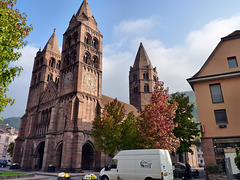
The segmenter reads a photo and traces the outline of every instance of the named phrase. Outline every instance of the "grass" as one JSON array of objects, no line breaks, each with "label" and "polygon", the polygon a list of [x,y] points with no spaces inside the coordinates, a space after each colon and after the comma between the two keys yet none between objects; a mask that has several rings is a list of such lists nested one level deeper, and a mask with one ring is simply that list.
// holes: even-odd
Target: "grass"
[{"label": "grass", "polygon": [[16,172],[8,171],[0,171],[0,176],[8,176],[15,175],[19,175],[28,174],[26,173]]}]

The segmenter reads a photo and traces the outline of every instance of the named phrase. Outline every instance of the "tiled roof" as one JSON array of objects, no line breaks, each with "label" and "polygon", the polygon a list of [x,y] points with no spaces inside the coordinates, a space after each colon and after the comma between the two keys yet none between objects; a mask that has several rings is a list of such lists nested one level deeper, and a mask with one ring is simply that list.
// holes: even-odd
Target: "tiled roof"
[{"label": "tiled roof", "polygon": [[237,30],[228,35],[220,39],[223,40],[227,40],[236,38],[240,38],[240,30]]},{"label": "tiled roof", "polygon": [[[136,117],[138,114],[139,114],[137,109],[132,105],[121,101],[119,101],[123,106],[124,104],[124,107],[126,111],[126,113],[128,113],[133,112]],[[102,95],[102,105],[104,106],[113,101],[115,99],[110,97],[109,96],[103,95]]]}]

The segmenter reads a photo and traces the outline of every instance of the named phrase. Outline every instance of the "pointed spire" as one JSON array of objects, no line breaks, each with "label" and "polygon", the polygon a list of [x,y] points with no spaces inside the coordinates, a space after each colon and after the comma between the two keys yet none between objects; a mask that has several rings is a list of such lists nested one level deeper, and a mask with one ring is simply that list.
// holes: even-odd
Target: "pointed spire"
[{"label": "pointed spire", "polygon": [[133,68],[140,68],[145,67],[152,68],[152,65],[150,60],[142,43],[141,41],[139,48],[135,59]]},{"label": "pointed spire", "polygon": [[56,34],[55,35],[56,28],[54,28],[54,31],[52,35],[45,46],[43,50],[43,51],[47,50],[52,51],[56,53],[60,54],[60,51],[57,39]]},{"label": "pointed spire", "polygon": [[87,18],[91,18],[94,16],[92,14],[88,3],[87,0],[84,0],[76,15],[76,17],[82,16],[84,14]]}]

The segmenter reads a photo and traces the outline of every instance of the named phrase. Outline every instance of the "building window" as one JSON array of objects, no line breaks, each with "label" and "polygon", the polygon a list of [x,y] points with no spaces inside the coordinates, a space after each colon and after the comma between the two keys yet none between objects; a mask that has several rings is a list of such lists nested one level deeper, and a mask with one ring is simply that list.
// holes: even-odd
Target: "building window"
[{"label": "building window", "polygon": [[134,94],[138,93],[138,87],[134,87],[133,90]]},{"label": "building window", "polygon": [[137,81],[137,75],[135,73],[133,76],[133,81]]},{"label": "building window", "polygon": [[238,67],[238,66],[237,62],[236,57],[229,57],[228,60],[229,68],[233,68]]},{"label": "building window", "polygon": [[78,32],[76,32],[73,34],[74,42],[77,43],[78,39]]},{"label": "building window", "polygon": [[228,124],[227,118],[226,111],[225,109],[221,110],[214,110],[216,122],[216,124]]},{"label": "building window", "polygon": [[149,73],[143,73],[143,79],[148,80],[149,79],[148,74]]},{"label": "building window", "polygon": [[223,102],[223,98],[221,89],[221,85],[219,84],[212,84],[214,85],[210,85],[210,89],[212,98],[212,102],[215,103],[221,103]]},{"label": "building window", "polygon": [[7,137],[6,136],[5,143],[8,143],[9,141],[9,137]]},{"label": "building window", "polygon": [[149,86],[150,85],[146,84],[144,86],[144,92],[149,92]]},{"label": "building window", "polygon": [[95,49],[99,49],[99,44],[97,39],[95,37],[93,41],[93,46]]},{"label": "building window", "polygon": [[93,62],[92,66],[96,68],[98,68],[98,59],[95,55],[93,58]]},{"label": "building window", "polygon": [[3,153],[7,153],[7,146],[4,146],[3,151]]},{"label": "building window", "polygon": [[71,46],[71,37],[69,36],[66,41],[67,48]]}]

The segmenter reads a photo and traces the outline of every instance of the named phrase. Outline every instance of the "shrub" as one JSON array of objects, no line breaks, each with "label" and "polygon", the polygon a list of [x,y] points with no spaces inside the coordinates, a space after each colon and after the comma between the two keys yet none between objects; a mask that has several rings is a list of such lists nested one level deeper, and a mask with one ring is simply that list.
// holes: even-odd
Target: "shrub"
[{"label": "shrub", "polygon": [[213,164],[209,164],[209,165],[205,167],[207,173],[210,174],[215,174],[223,172],[222,171],[222,166],[221,165]]},{"label": "shrub", "polygon": [[240,154],[238,154],[234,159],[234,161],[238,169],[240,170]]}]

